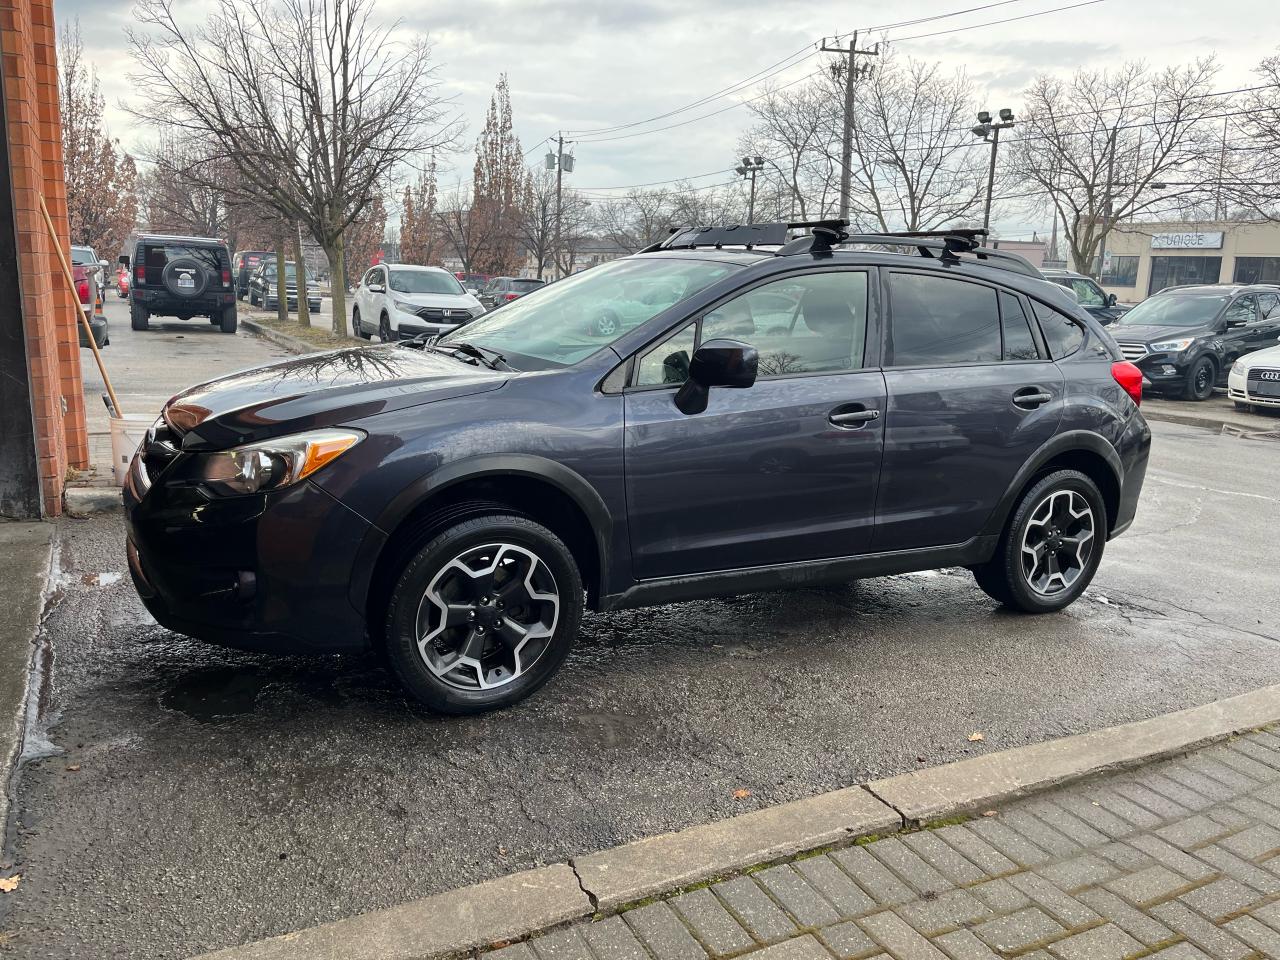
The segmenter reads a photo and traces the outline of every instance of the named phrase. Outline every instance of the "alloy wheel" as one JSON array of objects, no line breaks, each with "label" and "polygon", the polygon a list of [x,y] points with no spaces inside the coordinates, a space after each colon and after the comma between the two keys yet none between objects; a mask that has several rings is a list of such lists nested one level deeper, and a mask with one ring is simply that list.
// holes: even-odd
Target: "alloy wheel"
[{"label": "alloy wheel", "polygon": [[560,600],[555,579],[545,561],[527,548],[508,543],[496,543],[470,548],[443,565],[428,585],[419,604],[416,621],[417,646],[425,666],[444,683],[465,691],[486,691],[509,684],[527,672],[548,648],[560,615]]},{"label": "alloy wheel", "polygon": [[1059,489],[1048,494],[1033,510],[1024,530],[1021,546],[1022,571],[1030,589],[1043,596],[1052,596],[1071,588],[1088,566],[1092,554],[1096,529],[1093,509],[1083,495],[1073,490]]}]

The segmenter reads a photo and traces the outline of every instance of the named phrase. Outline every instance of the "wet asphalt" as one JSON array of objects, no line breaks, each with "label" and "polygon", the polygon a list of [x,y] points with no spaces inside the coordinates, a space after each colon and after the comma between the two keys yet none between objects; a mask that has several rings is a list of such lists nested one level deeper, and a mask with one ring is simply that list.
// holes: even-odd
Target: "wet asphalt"
[{"label": "wet asphalt", "polygon": [[1280,681],[1280,597],[1273,574],[1280,535],[1280,444],[1158,422],[1152,465],[1136,527],[1111,545],[1090,593],[1065,613],[1031,619],[997,610],[963,570],[875,579],[835,588],[772,593],[587,617],[576,653],[540,695],[509,711],[468,719],[433,717],[412,705],[373,657],[277,658],[220,650],[171,634],[150,620],[127,582],[118,514],[60,522],[59,582],[42,631],[46,649],[3,859],[23,880],[0,900],[0,952],[19,957],[175,958],[297,929],[657,833],[964,756],[1148,717]]}]

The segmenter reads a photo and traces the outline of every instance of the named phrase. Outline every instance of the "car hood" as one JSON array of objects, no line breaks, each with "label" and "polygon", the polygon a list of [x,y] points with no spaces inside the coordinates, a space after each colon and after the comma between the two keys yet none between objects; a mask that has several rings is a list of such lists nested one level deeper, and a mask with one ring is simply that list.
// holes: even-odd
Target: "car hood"
[{"label": "car hood", "polygon": [[1164,340],[1179,339],[1204,335],[1209,329],[1204,326],[1195,326],[1191,327],[1171,325],[1139,324],[1113,324],[1107,329],[1117,341],[1140,341],[1146,343]]},{"label": "car hood", "polygon": [[1241,363],[1246,367],[1250,367],[1262,365],[1270,366],[1275,365],[1280,365],[1280,344],[1251,352],[1239,358]]},{"label": "car hood", "polygon": [[195,386],[175,396],[165,406],[163,417],[180,440],[183,450],[221,449],[296,432],[330,426],[390,410],[485,392],[501,387],[510,375],[432,352],[389,346],[351,348],[303,356],[239,372]]},{"label": "car hood", "polygon": [[394,300],[411,304],[416,307],[429,307],[433,308],[470,310],[480,305],[479,301],[469,294],[461,294],[404,293],[391,290],[387,295]]}]

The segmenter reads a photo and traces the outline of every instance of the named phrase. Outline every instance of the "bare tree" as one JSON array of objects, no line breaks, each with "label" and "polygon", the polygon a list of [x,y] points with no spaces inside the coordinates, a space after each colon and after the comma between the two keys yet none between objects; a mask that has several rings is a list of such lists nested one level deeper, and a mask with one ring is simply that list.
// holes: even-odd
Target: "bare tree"
[{"label": "bare tree", "polygon": [[598,231],[602,237],[624,249],[634,251],[666,236],[672,226],[678,225],[673,220],[671,196],[667,190],[633,190],[621,198],[604,201],[598,205],[595,219]]},{"label": "bare tree", "polygon": [[71,239],[73,243],[91,245],[101,255],[113,258],[122,248],[137,219],[137,172],[133,159],[109,136],[103,120],[104,102],[96,72],[86,59],[78,21],[64,26],[59,41],[58,62],[64,168]]},{"label": "bare tree", "polygon": [[1255,70],[1259,80],[1258,89],[1249,91],[1241,100],[1242,111],[1232,138],[1224,134],[1219,159],[1218,192],[1222,199],[1218,206],[1224,209],[1230,202],[1246,215],[1280,221],[1280,54],[1263,59]]},{"label": "bare tree", "polygon": [[498,244],[500,235],[510,227],[501,209],[492,205],[482,205],[478,207],[474,204],[472,192],[466,188],[460,188],[447,196],[441,203],[436,219],[444,246],[455,254],[465,272],[479,272],[479,265],[491,257],[490,251]]},{"label": "bare tree", "polygon": [[838,142],[834,162],[831,150],[834,124],[839,122],[827,84],[810,81],[798,86],[767,89],[760,98],[747,102],[756,121],[739,143],[741,155],[763,156],[767,168],[759,177],[757,188],[757,208],[770,210],[786,219],[806,219],[824,214],[837,200],[840,180]]},{"label": "bare tree", "polygon": [[[1113,71],[1078,70],[1068,81],[1048,75],[1037,77],[1027,92],[1024,112],[1008,148],[1012,171],[1025,187],[1047,193],[1056,208],[1075,269],[1092,272],[1097,255],[1116,223],[1196,201],[1208,189],[1198,173],[1218,159],[1215,112],[1225,106],[1222,99],[1208,96],[1219,67],[1211,57],[1189,65],[1153,71],[1140,62],[1128,63]],[[1165,181],[1178,183],[1167,189]]]},{"label": "bare tree", "polygon": [[140,0],[134,11],[143,28],[127,31],[137,69],[131,79],[147,107],[133,111],[138,118],[163,130],[196,132],[207,143],[211,158],[229,160],[240,174],[246,199],[268,204],[287,222],[301,221],[326,253],[333,279],[333,332],[345,332],[345,233],[365,213],[379,189],[406,158],[450,143],[458,136],[447,102],[441,97],[427,40],[404,42],[397,37],[398,22],[381,25],[374,16],[373,0],[271,0],[257,5],[218,0],[204,25],[192,29],[175,9],[176,0]]}]

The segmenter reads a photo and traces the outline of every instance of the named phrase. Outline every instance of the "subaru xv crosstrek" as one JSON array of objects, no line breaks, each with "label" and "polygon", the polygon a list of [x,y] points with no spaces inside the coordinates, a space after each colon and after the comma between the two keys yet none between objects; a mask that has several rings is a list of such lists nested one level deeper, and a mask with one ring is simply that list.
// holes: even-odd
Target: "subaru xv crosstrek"
[{"label": "subaru xv crosstrek", "polygon": [[[1150,431],[1139,411],[1141,376],[1094,319],[1020,257],[979,247],[974,236],[849,236],[836,220],[791,240],[788,223],[682,231],[642,252],[557,282],[436,339],[302,356],[210,381],[171,398],[132,461],[125,489],[128,560],[136,590],[159,623],[190,636],[250,649],[325,652],[379,648],[407,689],[436,711],[468,713],[511,704],[541,687],[568,657],[585,608],[600,611],[955,566],[971,569],[980,588],[1006,607],[1034,614],[1060,610],[1080,596],[1098,568],[1106,541],[1131,525],[1149,457]],[[644,322],[607,334],[578,320],[628,280],[679,287],[678,299],[658,298]]]}]

